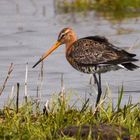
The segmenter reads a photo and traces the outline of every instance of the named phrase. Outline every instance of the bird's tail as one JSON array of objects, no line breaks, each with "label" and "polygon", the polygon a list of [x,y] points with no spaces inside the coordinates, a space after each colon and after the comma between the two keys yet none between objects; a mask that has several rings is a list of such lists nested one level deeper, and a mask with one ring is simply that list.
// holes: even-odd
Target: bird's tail
[{"label": "bird's tail", "polygon": [[124,64],[120,64],[122,65],[127,69],[132,71],[138,68],[140,68],[140,67],[132,63],[122,63]]}]

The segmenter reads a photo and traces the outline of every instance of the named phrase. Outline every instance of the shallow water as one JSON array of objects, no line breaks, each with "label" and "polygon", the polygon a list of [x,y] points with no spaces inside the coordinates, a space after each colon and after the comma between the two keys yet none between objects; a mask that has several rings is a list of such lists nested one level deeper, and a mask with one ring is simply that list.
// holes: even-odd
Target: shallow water
[{"label": "shallow water", "polygon": [[[62,28],[67,27],[72,27],[77,33],[79,37],[83,37],[89,35],[99,35],[106,36],[111,42],[117,46],[127,49],[134,46],[130,52],[137,54],[137,58],[140,58],[140,18],[126,20],[122,22],[117,24],[113,24],[103,18],[97,16],[94,12],[86,13],[85,15],[81,14],[68,14],[58,15],[55,13],[54,4],[52,0],[26,0],[22,1],[16,0],[1,0],[0,3],[0,85],[2,85],[5,78],[7,74],[8,68],[11,62],[15,63],[14,64],[14,70],[10,78],[2,95],[1,94],[0,106],[6,103],[8,97],[11,92],[11,89],[14,84],[15,88],[14,94],[16,92],[16,83],[19,82],[21,86],[20,87],[20,97],[22,98],[24,95],[25,66],[27,62],[29,66],[28,81],[28,94],[35,98],[37,93],[38,76],[40,72],[40,66],[34,69],[32,69],[33,64],[40,58],[40,56],[54,44],[57,38],[59,32]],[[65,49],[63,45],[51,55],[48,58],[44,63],[44,77],[43,84],[41,90],[41,101],[44,102],[51,97],[52,94],[58,94],[61,89],[61,75],[63,72],[65,90],[72,95],[72,101],[75,101],[80,98],[90,97],[92,102],[95,100],[95,91],[96,87],[89,85],[90,76],[86,74],[81,73],[73,69],[66,60],[64,55]],[[112,95],[114,102],[118,95],[118,90],[123,83],[125,92],[123,103],[126,103],[129,97],[132,96],[134,103],[140,101],[140,71],[138,70],[132,72],[123,70],[119,70],[119,71],[103,74],[102,79],[103,79],[102,83],[104,90],[108,84],[114,94]],[[140,61],[136,64],[140,65]]]}]

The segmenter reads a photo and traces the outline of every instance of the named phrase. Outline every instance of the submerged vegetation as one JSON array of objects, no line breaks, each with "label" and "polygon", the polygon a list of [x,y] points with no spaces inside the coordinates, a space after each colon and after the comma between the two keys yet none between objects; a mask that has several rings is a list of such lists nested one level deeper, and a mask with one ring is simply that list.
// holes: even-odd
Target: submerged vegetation
[{"label": "submerged vegetation", "polygon": [[61,13],[76,12],[88,11],[95,10],[96,12],[101,14],[102,16],[113,19],[121,19],[129,17],[135,17],[140,16],[140,0],[55,0],[56,2],[57,11]]}]

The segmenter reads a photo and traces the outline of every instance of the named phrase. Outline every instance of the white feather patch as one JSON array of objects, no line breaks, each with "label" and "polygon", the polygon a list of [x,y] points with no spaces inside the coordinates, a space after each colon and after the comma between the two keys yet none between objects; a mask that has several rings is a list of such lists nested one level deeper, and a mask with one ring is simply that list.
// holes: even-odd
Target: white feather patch
[{"label": "white feather patch", "polygon": [[118,65],[118,66],[124,69],[126,69],[123,65],[119,64]]}]

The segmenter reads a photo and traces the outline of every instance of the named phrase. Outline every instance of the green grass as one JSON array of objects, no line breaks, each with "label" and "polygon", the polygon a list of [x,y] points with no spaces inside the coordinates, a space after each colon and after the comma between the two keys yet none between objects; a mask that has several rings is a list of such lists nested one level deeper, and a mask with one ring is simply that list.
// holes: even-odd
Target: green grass
[{"label": "green grass", "polygon": [[106,17],[110,17],[116,19],[120,19],[120,20],[124,18],[136,17],[140,16],[140,0],[112,0],[114,1],[110,0],[100,0],[100,2],[96,2],[95,5],[95,10],[100,13],[104,16]]},{"label": "green grass", "polygon": [[77,0],[73,1],[61,0],[56,0],[57,2],[58,12],[65,12],[66,13],[74,11],[78,12],[90,10],[93,8],[93,2],[86,0]]},{"label": "green grass", "polygon": [[56,2],[57,12],[61,13],[78,12],[85,12],[93,10],[105,17],[109,19],[116,19],[121,20],[125,18],[136,17],[140,16],[140,0],[56,0]]},{"label": "green grass", "polygon": [[[128,129],[130,135],[132,139],[140,139],[140,103],[132,104],[130,99],[127,104],[123,106],[121,104],[124,92],[122,86],[118,99],[117,105],[113,108],[113,103],[110,99],[108,103],[106,100],[107,96],[102,99],[98,107],[98,114],[95,114],[96,110],[93,106],[89,105],[88,101],[87,99],[81,108],[77,108],[76,106],[70,105],[68,100],[66,98],[63,100],[59,97],[52,100],[49,104],[49,109],[44,115],[40,106],[38,109],[38,104],[32,100],[27,102],[20,105],[18,114],[16,110],[16,106],[13,101],[11,106],[4,107],[0,112],[0,139],[13,140],[19,140],[17,139],[25,140],[29,139],[32,140],[36,139],[41,140],[52,140],[56,139],[60,140],[65,139],[65,140],[72,139],[77,139],[75,138],[69,138],[66,136],[62,138],[59,134],[60,129],[66,128],[69,126],[77,126],[88,125],[90,126],[94,124],[95,125],[105,124],[113,126],[120,126]],[[89,135],[88,139],[90,140],[91,138]],[[77,140],[80,139],[79,136],[78,136]],[[118,139],[121,139],[118,135]]]}]

